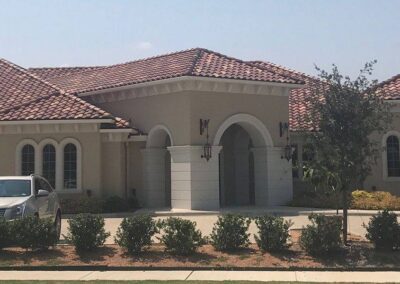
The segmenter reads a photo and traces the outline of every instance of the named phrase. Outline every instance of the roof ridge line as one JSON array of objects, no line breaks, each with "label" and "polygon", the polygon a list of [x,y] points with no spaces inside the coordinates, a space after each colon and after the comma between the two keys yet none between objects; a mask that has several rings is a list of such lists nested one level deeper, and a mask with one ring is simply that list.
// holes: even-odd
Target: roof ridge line
[{"label": "roof ridge line", "polygon": [[266,69],[251,63],[250,61],[247,61],[230,56],[217,52],[204,48],[199,48],[202,50],[225,58],[231,60],[233,60],[239,63],[242,63],[253,68],[255,68],[261,71],[266,71],[274,73],[276,75],[283,77],[288,77],[293,80],[298,82],[298,83],[302,81],[290,76],[279,74],[276,72]]},{"label": "roof ridge line", "polygon": [[399,78],[400,78],[400,73],[398,74],[393,76],[377,84],[376,84],[375,88],[379,88]]},{"label": "roof ridge line", "polygon": [[63,94],[67,93],[67,92],[57,86],[50,83],[41,78],[34,74],[33,74],[26,69],[22,67],[3,58],[0,58],[0,61],[25,74],[36,80],[41,82],[41,83],[45,84],[50,87],[56,90],[60,93]]},{"label": "roof ridge line", "polygon": [[[259,60],[255,60],[253,61],[249,61],[250,64],[255,64],[260,63],[269,64],[277,68],[283,69],[284,70],[288,72],[292,72],[298,75],[305,76],[311,79],[317,80],[321,81],[321,79],[315,76],[307,74],[307,73],[295,70],[296,69],[289,68],[279,64],[274,63],[269,61]],[[259,67],[263,68],[262,66]]]},{"label": "roof ridge line", "polygon": [[171,52],[164,54],[148,57],[135,60],[131,61],[128,61],[121,63],[110,65],[106,65],[102,67],[91,69],[93,70],[83,70],[82,72],[78,72],[73,74],[65,75],[60,75],[52,77],[50,79],[64,77],[72,77],[78,74],[83,74],[92,72],[95,69],[100,69],[104,70],[105,69],[109,69],[114,67],[119,66],[130,64],[144,61],[154,59],[165,57],[181,53],[192,51],[198,49],[202,49],[200,48],[192,48],[188,49],[174,52]]}]

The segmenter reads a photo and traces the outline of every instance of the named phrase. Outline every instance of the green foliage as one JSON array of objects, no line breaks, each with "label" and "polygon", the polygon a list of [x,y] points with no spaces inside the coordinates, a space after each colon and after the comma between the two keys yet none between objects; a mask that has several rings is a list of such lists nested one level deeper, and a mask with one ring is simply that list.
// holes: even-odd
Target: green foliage
[{"label": "green foliage", "polygon": [[22,248],[35,250],[38,249],[48,249],[48,248],[56,245],[58,238],[56,230],[54,224],[54,220],[50,218],[41,219],[35,216],[29,216],[22,218],[7,223],[11,226],[10,230],[12,238],[13,238],[12,243]]},{"label": "green foliage", "polygon": [[70,214],[93,213],[93,214],[100,213],[109,213],[129,211],[139,207],[137,199],[133,197],[126,199],[116,196],[111,196],[106,198],[88,197],[81,198],[61,199],[61,206],[64,214]]},{"label": "green foliage", "polygon": [[149,246],[152,242],[151,239],[154,234],[158,232],[158,229],[156,223],[151,216],[145,215],[136,216],[127,218],[124,218],[119,227],[115,238],[115,242],[120,246],[125,249],[131,254],[141,252],[145,246]]},{"label": "green foliage", "polygon": [[304,228],[300,237],[300,246],[310,254],[313,255],[322,255],[333,252],[337,250],[341,247],[342,242],[340,237],[342,224],[342,218],[338,216],[327,216],[320,214],[312,214],[308,216],[310,221],[311,221],[311,225],[308,225]]},{"label": "green foliage", "polygon": [[288,204],[289,206],[300,207],[325,208],[329,208],[333,209],[342,208],[343,205],[341,196],[335,191],[325,190],[319,189],[321,190],[308,190],[294,196],[294,197]]},{"label": "green foliage", "polygon": [[196,222],[175,217],[170,217],[165,220],[160,221],[158,225],[163,231],[160,241],[165,245],[166,251],[176,254],[181,255],[189,255],[194,253],[201,245],[205,244],[205,240],[202,236],[201,232],[196,229]]},{"label": "green foliage", "polygon": [[370,192],[359,190],[357,190],[352,192],[351,208],[358,209],[381,210],[387,209],[390,210],[400,210],[400,197],[395,196],[388,192],[380,191]]},{"label": "green foliage", "polygon": [[104,244],[106,240],[110,235],[110,233],[105,231],[104,226],[105,225],[103,217],[89,214],[80,214],[72,219],[68,220],[69,228],[69,232],[67,236],[64,236],[66,241],[74,245],[77,252],[90,251]]},{"label": "green foliage", "polygon": [[0,249],[2,249],[10,245],[11,243],[12,236],[11,235],[10,228],[11,230],[9,222],[7,222],[4,218],[0,218]]},{"label": "green foliage", "polygon": [[222,251],[233,251],[242,248],[246,247],[250,244],[249,239],[250,234],[247,233],[251,220],[243,216],[230,214],[226,214],[228,215],[219,216],[217,221],[214,225],[211,235],[211,243],[215,249]]},{"label": "green foliage", "polygon": [[254,235],[257,244],[259,248],[263,251],[279,251],[288,248],[289,228],[294,224],[290,221],[286,221],[281,217],[277,217],[269,215],[260,217],[256,217],[255,220],[258,230],[258,235]]},{"label": "green foliage", "polygon": [[400,224],[398,223],[396,214],[387,210],[384,210],[371,218],[371,219],[367,227],[364,225],[367,231],[366,238],[374,243],[375,248],[379,250],[395,250],[400,249]]}]

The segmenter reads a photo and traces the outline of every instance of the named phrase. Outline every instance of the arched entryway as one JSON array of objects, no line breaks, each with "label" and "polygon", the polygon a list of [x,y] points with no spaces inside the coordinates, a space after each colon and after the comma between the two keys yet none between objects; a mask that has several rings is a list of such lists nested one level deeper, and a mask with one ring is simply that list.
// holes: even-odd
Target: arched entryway
[{"label": "arched entryway", "polygon": [[173,139],[171,133],[166,126],[158,125],[151,129],[148,135],[148,139],[146,145],[146,149],[142,149],[144,166],[144,187],[146,195],[146,207],[171,207],[171,157],[167,147],[173,146]]},{"label": "arched entryway", "polygon": [[214,139],[214,145],[222,146],[219,159],[220,185],[220,206],[226,206],[267,205],[268,201],[267,156],[267,147],[272,145],[272,140],[268,131],[262,122],[255,117],[247,114],[238,114],[228,118],[220,127],[217,132]]}]

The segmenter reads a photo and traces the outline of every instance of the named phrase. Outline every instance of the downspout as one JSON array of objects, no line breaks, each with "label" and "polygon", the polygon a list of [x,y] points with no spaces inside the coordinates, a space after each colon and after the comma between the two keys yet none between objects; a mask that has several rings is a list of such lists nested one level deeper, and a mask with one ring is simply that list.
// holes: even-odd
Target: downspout
[{"label": "downspout", "polygon": [[124,142],[125,161],[125,179],[124,183],[125,194],[125,198],[128,199],[128,181],[129,175],[128,177],[129,171],[129,164],[128,166],[129,160],[129,153],[128,142]]}]

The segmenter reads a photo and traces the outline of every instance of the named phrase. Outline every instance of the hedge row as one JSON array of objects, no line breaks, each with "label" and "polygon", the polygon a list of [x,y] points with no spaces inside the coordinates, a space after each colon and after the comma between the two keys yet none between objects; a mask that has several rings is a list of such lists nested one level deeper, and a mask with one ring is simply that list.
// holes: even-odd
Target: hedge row
[{"label": "hedge row", "polygon": [[[248,247],[250,243],[248,230],[252,219],[254,219],[259,232],[254,236],[257,244],[261,251],[279,251],[289,248],[289,232],[292,222],[279,217],[268,215],[254,218],[249,218],[238,215],[227,214],[219,217],[209,237],[204,237],[196,227],[196,222],[174,217],[170,217],[164,220],[156,221],[151,216],[140,215],[123,219],[115,237],[115,242],[129,253],[134,254],[139,253],[152,244],[152,239],[157,233],[161,233],[161,237],[157,237],[164,246],[166,251],[180,255],[189,255],[193,253],[201,246],[207,243],[211,244],[218,251],[232,251]],[[10,222],[0,219],[0,248],[12,246],[17,246],[27,249],[46,249],[57,244],[57,236],[52,220],[33,217],[27,217]],[[311,255],[325,254],[334,252],[342,247],[341,235],[342,221],[341,216],[327,216],[319,214],[312,214],[308,217],[312,223],[303,228],[299,243],[301,247]],[[69,220],[69,232],[65,237],[66,241],[74,246],[78,253],[92,250],[104,244],[110,233],[105,231],[104,217],[88,214],[81,214]],[[376,249],[393,250],[400,249],[400,225],[395,214],[385,210],[372,218],[366,227],[367,231],[366,237],[374,244]]]}]

